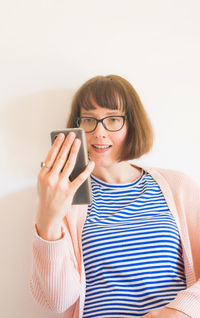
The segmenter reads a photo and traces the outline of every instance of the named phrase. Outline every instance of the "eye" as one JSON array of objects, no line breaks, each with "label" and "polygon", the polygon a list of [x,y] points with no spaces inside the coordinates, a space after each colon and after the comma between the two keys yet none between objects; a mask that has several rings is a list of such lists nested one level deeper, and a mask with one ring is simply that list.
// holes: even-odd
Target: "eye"
[{"label": "eye", "polygon": [[94,119],[92,118],[84,118],[82,119],[83,123],[90,123],[94,121]]},{"label": "eye", "polygon": [[121,119],[117,117],[111,117],[109,118],[110,122],[114,123],[119,121]]}]

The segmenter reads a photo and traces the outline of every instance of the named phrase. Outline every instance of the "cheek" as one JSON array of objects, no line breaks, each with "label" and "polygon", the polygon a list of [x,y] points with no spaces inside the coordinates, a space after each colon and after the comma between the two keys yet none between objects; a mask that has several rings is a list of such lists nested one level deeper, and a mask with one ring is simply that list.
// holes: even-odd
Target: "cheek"
[{"label": "cheek", "polygon": [[122,137],[118,139],[118,146],[119,144],[121,151],[125,142],[125,138],[126,140],[125,135],[122,139]]},{"label": "cheek", "polygon": [[121,134],[119,130],[119,132],[115,137],[115,142],[122,145],[124,143],[125,143],[127,132],[126,128],[123,132],[123,134],[121,131]]}]

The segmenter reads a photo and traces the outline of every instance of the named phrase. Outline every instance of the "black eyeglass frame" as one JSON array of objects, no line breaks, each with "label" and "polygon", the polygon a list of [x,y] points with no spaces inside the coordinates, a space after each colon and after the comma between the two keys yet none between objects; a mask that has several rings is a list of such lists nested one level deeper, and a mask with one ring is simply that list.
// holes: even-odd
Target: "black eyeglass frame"
[{"label": "black eyeglass frame", "polygon": [[[83,118],[94,119],[96,122],[95,128],[93,130],[89,131],[85,131],[87,134],[87,132],[89,133],[95,131],[95,129],[96,129],[99,122],[101,122],[104,128],[108,131],[114,132],[118,131],[122,129],[125,123],[125,121],[127,118],[127,116],[125,115],[118,115],[114,116],[115,115],[111,116],[107,116],[101,119],[97,119],[93,117],[81,116],[76,118],[76,123],[77,127],[80,127],[80,120]],[[108,118],[113,118],[111,117],[123,118],[123,123],[121,128],[117,130],[109,130],[105,125],[103,121]]]}]

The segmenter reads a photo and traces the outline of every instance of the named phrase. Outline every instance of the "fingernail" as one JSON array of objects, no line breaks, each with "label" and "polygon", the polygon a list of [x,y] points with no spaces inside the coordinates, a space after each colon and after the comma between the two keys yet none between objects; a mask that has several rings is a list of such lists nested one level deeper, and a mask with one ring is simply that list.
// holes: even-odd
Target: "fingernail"
[{"label": "fingernail", "polygon": [[70,131],[69,136],[70,140],[75,138],[75,133],[71,132]]},{"label": "fingernail", "polygon": [[60,133],[58,137],[59,137],[60,140],[64,139],[65,135],[62,133]]},{"label": "fingernail", "polygon": [[77,138],[75,141],[76,145],[79,145],[81,143],[80,139]]}]

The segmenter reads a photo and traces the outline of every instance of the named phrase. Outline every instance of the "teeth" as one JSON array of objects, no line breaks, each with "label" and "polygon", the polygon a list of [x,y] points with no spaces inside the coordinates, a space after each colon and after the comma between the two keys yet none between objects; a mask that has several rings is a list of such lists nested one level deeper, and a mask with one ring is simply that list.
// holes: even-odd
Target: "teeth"
[{"label": "teeth", "polygon": [[102,149],[107,148],[110,146],[108,145],[103,146],[97,145],[92,145],[96,148]]}]

